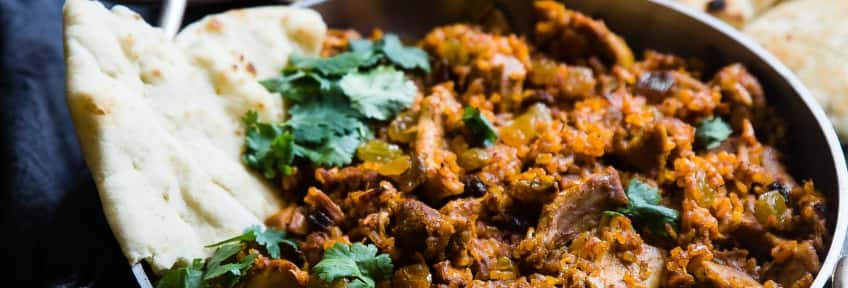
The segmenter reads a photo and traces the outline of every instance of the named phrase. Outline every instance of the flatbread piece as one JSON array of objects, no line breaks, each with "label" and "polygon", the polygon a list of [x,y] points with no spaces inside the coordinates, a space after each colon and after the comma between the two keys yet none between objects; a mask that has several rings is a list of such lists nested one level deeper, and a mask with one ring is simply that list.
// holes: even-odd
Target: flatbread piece
[{"label": "flatbread piece", "polygon": [[279,209],[281,202],[272,184],[247,169],[240,161],[244,138],[240,119],[248,110],[256,110],[265,121],[280,121],[284,113],[279,96],[268,93],[257,81],[274,74],[284,66],[290,53],[319,54],[326,28],[319,14],[309,10],[280,7],[245,9],[208,17],[187,29],[174,41],[163,36],[160,30],[145,23],[139,15],[122,6],[107,10],[101,3],[85,0],[68,0],[64,9],[68,104],[85,156],[98,188],[104,212],[112,230],[130,263],[146,259],[155,270],[170,268],[175,262],[207,257],[211,251],[203,246],[238,234],[246,227],[257,224]]}]

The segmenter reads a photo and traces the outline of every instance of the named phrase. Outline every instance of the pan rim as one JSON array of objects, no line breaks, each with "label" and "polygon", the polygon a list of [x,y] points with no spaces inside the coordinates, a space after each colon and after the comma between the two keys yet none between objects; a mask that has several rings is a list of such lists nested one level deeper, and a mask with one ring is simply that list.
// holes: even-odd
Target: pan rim
[{"label": "pan rim", "polygon": [[[836,176],[837,215],[831,239],[824,261],[815,277],[811,287],[823,287],[827,284],[842,253],[848,227],[848,197],[842,194],[848,193],[848,169],[843,155],[843,151],[833,126],[823,110],[814,99],[811,93],[792,71],[767,50],[735,28],[707,14],[687,8],[682,4],[669,0],[648,0],[649,3],[663,9],[668,9],[673,12],[695,20],[727,37],[752,53],[761,60],[792,88],[813,116],[826,141]],[[142,288],[153,288],[142,262],[131,263],[132,272]],[[334,0],[302,0],[288,6],[307,8]],[[166,5],[173,0],[166,0]]]}]

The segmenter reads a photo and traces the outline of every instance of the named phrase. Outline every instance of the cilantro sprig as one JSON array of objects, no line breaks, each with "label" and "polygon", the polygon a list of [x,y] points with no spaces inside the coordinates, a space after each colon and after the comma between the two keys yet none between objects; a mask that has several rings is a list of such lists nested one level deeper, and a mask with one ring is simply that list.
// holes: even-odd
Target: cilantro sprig
[{"label": "cilantro sprig", "polygon": [[275,259],[281,256],[279,245],[284,244],[297,251],[297,243],[287,238],[285,232],[271,228],[264,229],[256,224],[246,229],[243,234],[205,247],[210,248],[216,248],[215,253],[204,263],[204,259],[194,259],[191,264],[185,267],[176,267],[166,271],[156,283],[156,288],[199,288],[208,287],[210,283],[219,283],[224,287],[232,287],[236,285],[252,266],[258,255],[252,253],[245,255],[239,259],[238,254],[245,249],[247,244],[252,242],[264,247],[270,256]]},{"label": "cilantro sprig", "polygon": [[156,288],[196,288],[203,287],[203,268],[204,264],[202,259],[194,259],[190,265],[186,267],[179,267],[166,271],[156,284]]},{"label": "cilantro sprig", "polygon": [[430,72],[430,67],[428,59],[428,54],[422,49],[415,47],[408,47],[404,46],[397,35],[391,34],[386,34],[383,38],[375,42],[366,39],[354,40],[350,41],[350,50],[356,52],[372,52],[375,58],[385,57],[395,65],[405,69],[419,69],[428,73]]},{"label": "cilantro sprig", "polygon": [[397,36],[388,34],[378,41],[360,40],[351,41],[349,51],[327,58],[312,58],[293,55],[289,64],[278,77],[259,82],[269,91],[279,94],[289,102],[288,121],[284,123],[260,123],[255,112],[250,112],[243,117],[246,128],[246,149],[243,159],[247,166],[259,170],[266,178],[273,178],[280,174],[287,175],[292,173],[294,163],[300,159],[318,166],[341,166],[351,163],[358,146],[374,137],[369,122],[390,120],[397,113],[411,106],[415,96],[418,92],[417,87],[403,72],[395,68],[429,71],[428,54],[419,48],[403,46]]},{"label": "cilantro sprig", "polygon": [[350,245],[337,243],[325,252],[323,259],[312,268],[313,272],[323,281],[330,283],[338,279],[347,279],[349,288],[374,288],[377,282],[390,277],[393,269],[393,265],[390,257],[386,254],[377,255],[379,250],[372,244],[365,245],[361,243],[354,243]]},{"label": "cilantro sprig", "polygon": [[626,207],[619,208],[614,211],[609,211],[607,215],[616,215],[616,213],[624,214],[632,219],[636,220],[651,226],[659,235],[665,235],[665,223],[676,225],[679,215],[677,210],[660,205],[661,196],[658,189],[637,179],[631,179],[626,188],[626,194],[629,200]]},{"label": "cilantro sprig", "polygon": [[286,231],[269,228],[263,228],[258,225],[253,225],[246,229],[243,234],[206,246],[208,248],[218,247],[227,244],[242,242],[254,242],[265,248],[271,258],[278,259],[282,256],[281,255],[279,244],[283,244],[289,246],[293,251],[298,251],[298,246],[296,242],[288,238]]},{"label": "cilantro sprig", "polygon": [[464,109],[462,119],[465,126],[466,126],[472,137],[471,141],[473,145],[481,146],[490,146],[496,142],[498,135],[496,129],[486,117],[482,115],[480,111],[476,108],[469,106]]},{"label": "cilantro sprig", "polygon": [[696,128],[696,139],[708,149],[716,148],[733,133],[732,129],[721,117],[707,118]]}]

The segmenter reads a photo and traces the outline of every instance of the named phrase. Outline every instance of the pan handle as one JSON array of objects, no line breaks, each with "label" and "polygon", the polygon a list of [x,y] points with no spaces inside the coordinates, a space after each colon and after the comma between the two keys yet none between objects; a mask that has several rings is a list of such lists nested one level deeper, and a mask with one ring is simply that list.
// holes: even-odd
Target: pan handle
[{"label": "pan handle", "polygon": [[832,277],[832,288],[848,288],[848,256],[842,256],[837,263],[836,267],[834,270]]},{"label": "pan handle", "polygon": [[161,12],[159,20],[159,27],[161,27],[163,31],[168,38],[173,38],[176,34],[181,26],[187,0],[163,0],[162,12]]}]

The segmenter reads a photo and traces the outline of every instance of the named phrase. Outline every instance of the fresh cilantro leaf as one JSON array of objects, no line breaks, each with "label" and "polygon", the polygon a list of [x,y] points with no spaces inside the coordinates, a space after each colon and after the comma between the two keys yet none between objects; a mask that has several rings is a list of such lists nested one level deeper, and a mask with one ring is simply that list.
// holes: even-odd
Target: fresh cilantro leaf
[{"label": "fresh cilantro leaf", "polygon": [[371,41],[367,39],[355,39],[349,41],[349,50],[355,52],[361,52],[374,51],[374,43]]},{"label": "fresh cilantro leaf", "polygon": [[420,69],[428,73],[430,72],[430,67],[427,53],[421,49],[416,47],[405,47],[396,35],[392,34],[386,34],[377,44],[381,50],[392,63],[406,69]]},{"label": "fresh cilantro leaf", "polygon": [[343,166],[351,163],[357,148],[364,140],[361,136],[354,134],[350,134],[333,139],[333,141],[329,141],[314,147],[310,147],[298,146],[297,154],[307,158],[315,164],[323,166]]},{"label": "fresh cilantro leaf", "polygon": [[617,211],[611,210],[606,210],[602,212],[604,213],[603,214],[608,217],[627,216]]},{"label": "fresh cilantro leaf", "polygon": [[244,116],[247,129],[246,150],[242,160],[250,167],[258,170],[268,178],[273,178],[280,174],[289,175],[294,171],[291,165],[297,160],[307,160],[317,166],[337,166],[351,163],[357,147],[373,137],[374,132],[368,124],[369,120],[388,120],[402,110],[410,107],[418,91],[414,83],[408,79],[404,73],[386,64],[391,64],[402,68],[429,71],[428,54],[421,49],[403,46],[397,36],[389,34],[377,42],[366,40],[352,40],[348,51],[328,58],[316,58],[293,55],[280,76],[259,82],[270,92],[279,93],[289,102],[288,121],[284,124],[259,123],[255,113]]},{"label": "fresh cilantro leaf", "polygon": [[732,128],[724,121],[719,117],[715,117],[704,120],[696,129],[696,137],[707,149],[711,149],[717,147],[733,133]]},{"label": "fresh cilantro leaf", "polygon": [[219,266],[225,261],[239,252],[244,247],[239,243],[225,243],[220,245],[219,244],[213,255],[209,259],[206,264],[206,268],[209,269],[213,267]]},{"label": "fresh cilantro leaf", "polygon": [[304,101],[315,97],[319,97],[322,93],[326,93],[333,90],[335,82],[320,75],[311,72],[299,71],[287,71],[277,77],[260,81],[260,84],[264,86],[269,92],[276,93],[280,93],[285,99],[297,102]]},{"label": "fresh cilantro leaf", "polygon": [[404,73],[389,66],[381,66],[368,72],[362,73],[351,73],[346,75],[340,80],[339,85],[344,93],[351,100],[351,105],[363,115],[368,118],[379,120],[386,120],[402,110],[411,106],[417,91],[416,85],[405,77]]},{"label": "fresh cilantro leaf", "polygon": [[173,268],[165,272],[156,284],[156,288],[199,288],[203,287],[203,259],[194,259],[190,265],[186,267]]},{"label": "fresh cilantro leaf", "polygon": [[280,125],[269,124],[259,122],[257,113],[254,111],[249,111],[242,119],[246,128],[246,138],[245,142],[246,150],[242,158],[243,162],[249,167],[257,169],[267,178],[272,178],[276,176],[278,172],[283,172],[283,174],[290,174],[294,154],[293,136],[289,133]]},{"label": "fresh cilantro leaf", "polygon": [[321,280],[330,283],[338,279],[345,279],[349,280],[348,287],[352,287],[375,288],[376,282],[387,278],[392,275],[393,265],[390,257],[386,254],[377,255],[378,249],[371,244],[365,245],[361,243],[356,243],[349,245],[337,243],[325,252],[324,258],[317,264],[313,268],[313,270]]},{"label": "fresh cilantro leaf", "polygon": [[220,265],[210,266],[207,267],[208,271],[203,275],[203,279],[208,281],[209,280],[220,277],[227,274],[231,277],[239,277],[243,276],[246,271],[251,267],[254,261],[257,257],[257,254],[249,254],[240,261],[238,262],[224,264]]},{"label": "fresh cilantro leaf", "polygon": [[[281,256],[279,245],[281,243],[290,247],[295,251],[299,250],[297,243],[292,240],[287,238],[287,234],[285,231],[272,228],[264,228],[258,225],[253,225],[244,230],[243,234],[206,246],[208,248],[222,246],[218,249],[234,245],[229,243],[240,242],[255,242],[264,247],[272,258],[279,259]],[[216,259],[215,255],[218,255],[218,250],[209,262],[219,263],[225,259]],[[224,250],[221,252],[232,252],[229,250]],[[225,256],[228,254],[220,254]],[[228,249],[235,249],[231,247]]]},{"label": "fresh cilantro leaf", "polygon": [[285,238],[287,235],[285,231],[269,228],[268,228],[263,231],[259,232],[260,226],[253,226],[255,238],[256,243],[264,247],[268,251],[270,258],[279,259],[281,255],[279,244],[284,244],[290,247],[295,251],[297,251],[298,247],[297,243],[290,239]]},{"label": "fresh cilantro leaf", "polygon": [[679,213],[677,210],[660,205],[661,198],[658,189],[640,181],[634,178],[630,180],[626,189],[626,193],[629,200],[626,207],[617,209],[616,212],[624,214],[631,218],[645,223],[652,226],[657,231],[663,235],[665,223],[673,225],[677,223]]},{"label": "fresh cilantro leaf", "polygon": [[366,125],[357,118],[356,112],[348,108],[349,104],[345,103],[330,104],[327,102],[322,103],[318,102],[311,102],[303,105],[295,105],[289,109],[290,117],[286,124],[291,127],[298,143],[302,145],[309,144],[319,144],[344,135],[353,134],[357,134],[364,129],[369,129]]},{"label": "fresh cilantro leaf", "polygon": [[294,68],[305,70],[316,70],[328,76],[340,76],[355,71],[359,68],[376,64],[379,58],[374,57],[374,51],[363,50],[365,51],[354,51],[346,52],[327,58],[309,58],[298,56],[292,57],[291,64]]},{"label": "fresh cilantro leaf", "polygon": [[471,142],[475,145],[489,146],[494,144],[498,137],[496,129],[486,117],[476,108],[469,106],[464,109],[462,118],[464,123],[472,137]]}]

